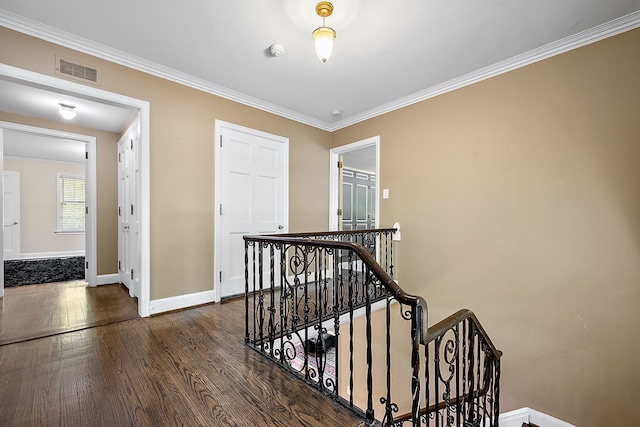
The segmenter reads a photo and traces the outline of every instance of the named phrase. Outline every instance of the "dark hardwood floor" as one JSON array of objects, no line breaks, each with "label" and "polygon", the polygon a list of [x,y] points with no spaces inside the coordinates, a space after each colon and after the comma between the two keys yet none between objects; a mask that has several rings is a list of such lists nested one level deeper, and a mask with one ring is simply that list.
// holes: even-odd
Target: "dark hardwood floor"
[{"label": "dark hardwood floor", "polygon": [[244,345],[244,311],[242,298],[220,304],[208,305],[146,318],[140,318],[0,347],[0,425],[91,426],[328,426],[356,426],[362,421],[349,411],[292,377]]},{"label": "dark hardwood floor", "polygon": [[77,281],[41,284],[6,288],[4,298],[0,299],[0,345],[91,327],[138,317],[136,300],[129,297],[127,288],[120,284],[106,285],[95,287],[88,287],[85,281]]}]

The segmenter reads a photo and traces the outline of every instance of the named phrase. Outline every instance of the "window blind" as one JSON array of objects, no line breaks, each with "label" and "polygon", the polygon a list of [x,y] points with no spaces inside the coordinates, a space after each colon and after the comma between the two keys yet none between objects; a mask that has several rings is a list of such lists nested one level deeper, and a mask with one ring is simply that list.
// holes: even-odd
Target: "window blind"
[{"label": "window blind", "polygon": [[60,187],[59,190],[60,197],[59,206],[59,220],[58,227],[60,231],[85,231],[85,178],[65,175],[60,175],[59,182]]}]

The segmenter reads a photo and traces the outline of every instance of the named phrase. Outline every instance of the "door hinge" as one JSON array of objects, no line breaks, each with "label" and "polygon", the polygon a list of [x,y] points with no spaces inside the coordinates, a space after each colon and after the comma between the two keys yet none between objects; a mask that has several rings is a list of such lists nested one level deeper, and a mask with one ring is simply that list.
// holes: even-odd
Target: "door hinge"
[{"label": "door hinge", "polygon": [[131,215],[135,214],[134,213],[134,206],[135,205],[131,204],[130,209]]},{"label": "door hinge", "polygon": [[219,274],[219,281],[221,284],[222,280],[222,271],[220,271]]},{"label": "door hinge", "polygon": [[122,271],[120,270],[122,270],[121,261],[122,260],[118,260],[118,270]]},{"label": "door hinge", "polygon": [[339,169],[343,168],[343,163],[342,161],[338,161],[338,165],[337,163],[338,168],[341,168]]},{"label": "door hinge", "polygon": [[339,216],[343,215],[343,213],[342,209],[338,208],[340,209],[337,209],[337,215]]},{"label": "door hinge", "polygon": [[222,215],[223,209],[222,204],[220,204],[219,209],[219,215]]},{"label": "door hinge", "polygon": [[130,139],[130,147],[132,151],[134,147],[133,139]]},{"label": "door hinge", "polygon": [[122,216],[121,209],[120,205],[118,208],[118,216]]},{"label": "door hinge", "polygon": [[85,207],[85,212],[87,216],[89,212],[89,211],[88,207]]},{"label": "door hinge", "polygon": [[219,138],[220,141],[219,142],[221,148],[223,145],[222,140],[222,136],[221,134]]},{"label": "door hinge", "polygon": [[119,152],[118,155],[118,161],[119,163],[122,162],[122,159],[121,156],[122,158],[121,154],[123,154]]},{"label": "door hinge", "polygon": [[131,269],[130,273],[130,277],[133,281],[134,277],[134,271],[135,270]]},{"label": "door hinge", "polygon": [[88,269],[89,268],[89,264],[87,261],[85,264],[85,268]]},{"label": "door hinge", "polygon": [[85,152],[85,159],[88,159],[88,152]]}]

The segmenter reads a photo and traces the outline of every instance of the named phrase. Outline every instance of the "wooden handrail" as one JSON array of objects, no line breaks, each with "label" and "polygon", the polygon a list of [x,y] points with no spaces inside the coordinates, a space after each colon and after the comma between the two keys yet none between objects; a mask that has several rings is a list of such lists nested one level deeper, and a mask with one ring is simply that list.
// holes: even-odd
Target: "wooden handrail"
[{"label": "wooden handrail", "polygon": [[496,348],[486,332],[473,312],[467,309],[462,309],[428,328],[427,333],[427,338],[425,343],[428,343],[443,335],[448,331],[465,320],[470,319],[476,328],[480,333],[485,342],[488,344],[495,358],[500,359],[502,355],[502,352]]}]

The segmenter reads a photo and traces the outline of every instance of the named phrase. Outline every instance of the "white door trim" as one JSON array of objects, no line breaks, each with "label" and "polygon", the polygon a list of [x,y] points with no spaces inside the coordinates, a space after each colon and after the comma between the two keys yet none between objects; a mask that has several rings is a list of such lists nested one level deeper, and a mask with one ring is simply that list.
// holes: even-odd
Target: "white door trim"
[{"label": "white door trim", "polygon": [[339,172],[337,166],[340,155],[352,151],[371,146],[375,146],[376,152],[376,189],[375,212],[375,228],[379,228],[380,186],[380,136],[375,136],[363,140],[338,147],[330,149],[330,162],[329,217],[329,231],[338,231],[338,219],[337,212],[338,208],[339,186]]},{"label": "white door trim", "polygon": [[215,119],[214,160],[215,180],[214,187],[214,261],[214,302],[220,302],[221,298],[221,285],[218,272],[221,270],[221,258],[218,250],[221,246],[221,238],[220,221],[218,215],[222,192],[220,156],[220,144],[223,128],[245,133],[259,137],[279,141],[283,143],[285,147],[285,160],[284,181],[286,189],[284,196],[285,215],[283,224],[284,230],[289,230],[289,166],[289,139],[284,137],[245,127]]},{"label": "white door trim", "polygon": [[[5,79],[27,85],[36,85],[56,91],[63,91],[71,95],[83,97],[90,97],[107,102],[139,109],[140,127],[141,184],[141,204],[140,209],[141,219],[141,270],[140,274],[141,286],[141,294],[138,300],[138,312],[141,317],[148,317],[150,313],[150,102],[134,98],[50,76],[41,74],[0,63],[0,79]],[[89,151],[89,155],[95,159],[95,146],[93,152]],[[0,264],[3,264],[2,260],[0,256]]]},{"label": "white door trim", "polygon": [[[97,286],[97,245],[96,234],[97,230],[96,177],[96,138],[91,136],[31,126],[8,122],[0,121],[0,129],[71,140],[77,141],[85,144],[89,157],[86,163],[85,177],[86,183],[86,204],[89,209],[89,212],[86,217],[85,228],[85,260],[88,264],[85,278],[90,286]],[[0,279],[4,288],[4,273]],[[0,261],[3,262],[4,252],[3,250]],[[4,183],[3,181],[1,191],[4,192]],[[4,159],[4,148],[2,148],[2,155]],[[2,165],[2,172],[4,172],[4,162]]]}]

